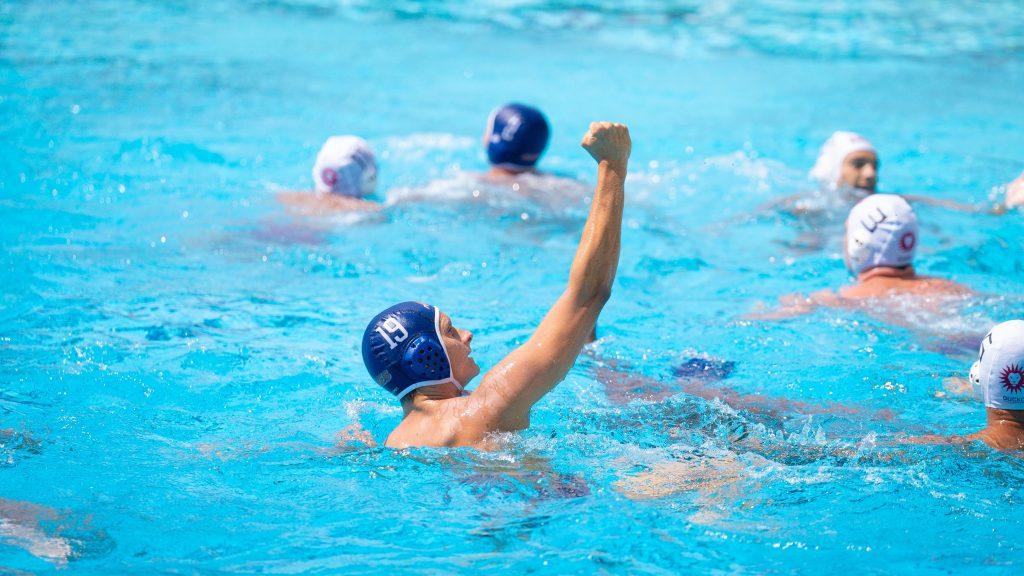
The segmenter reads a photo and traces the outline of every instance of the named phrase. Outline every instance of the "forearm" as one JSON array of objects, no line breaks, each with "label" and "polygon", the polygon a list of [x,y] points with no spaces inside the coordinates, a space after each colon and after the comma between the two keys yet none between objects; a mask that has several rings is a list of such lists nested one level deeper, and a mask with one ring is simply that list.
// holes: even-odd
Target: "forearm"
[{"label": "forearm", "polygon": [[1000,215],[1006,213],[1008,207],[1003,203],[997,203],[977,205],[963,203],[952,200],[916,195],[905,195],[904,197],[909,201],[916,203],[928,205],[961,212],[967,213]]},{"label": "forearm", "polygon": [[571,268],[567,294],[580,302],[589,302],[609,294],[615,275],[619,257],[621,237],[621,224],[624,200],[624,185],[626,173],[626,163],[600,162],[598,170],[598,180],[587,221]]}]

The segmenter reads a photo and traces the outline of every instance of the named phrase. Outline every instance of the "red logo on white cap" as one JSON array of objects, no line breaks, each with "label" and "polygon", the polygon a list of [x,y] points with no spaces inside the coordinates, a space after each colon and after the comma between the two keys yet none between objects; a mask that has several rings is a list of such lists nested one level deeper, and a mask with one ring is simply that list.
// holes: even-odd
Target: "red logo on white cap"
[{"label": "red logo on white cap", "polygon": [[912,250],[916,244],[916,235],[912,232],[906,232],[900,239],[900,245],[903,250],[908,251]]},{"label": "red logo on white cap", "polygon": [[324,168],[321,172],[321,178],[324,183],[330,187],[334,187],[338,180],[338,174],[334,169],[330,168]]}]

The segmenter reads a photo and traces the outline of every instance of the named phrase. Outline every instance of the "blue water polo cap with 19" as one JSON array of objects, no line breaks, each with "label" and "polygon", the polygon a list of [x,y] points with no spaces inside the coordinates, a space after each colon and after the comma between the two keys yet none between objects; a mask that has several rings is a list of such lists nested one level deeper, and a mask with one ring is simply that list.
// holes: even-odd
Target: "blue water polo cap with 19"
[{"label": "blue water polo cap with 19", "polygon": [[461,385],[453,378],[449,358],[439,331],[440,312],[435,306],[410,301],[400,303],[390,307],[375,316],[366,327],[362,342],[362,352],[364,363],[370,375],[377,383],[400,399],[417,388],[430,385],[452,382],[461,389]]}]

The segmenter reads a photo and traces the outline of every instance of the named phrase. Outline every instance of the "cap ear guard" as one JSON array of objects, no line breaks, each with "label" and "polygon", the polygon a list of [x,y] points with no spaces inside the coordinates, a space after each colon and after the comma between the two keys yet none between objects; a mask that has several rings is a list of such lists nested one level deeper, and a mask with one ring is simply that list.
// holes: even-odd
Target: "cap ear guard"
[{"label": "cap ear guard", "polygon": [[445,351],[440,349],[441,344],[427,337],[420,335],[415,338],[408,344],[402,357],[401,364],[402,370],[414,380],[422,381],[427,380],[433,381],[449,377],[450,373],[450,366]]},{"label": "cap ear guard", "polygon": [[980,401],[984,402],[985,398],[984,391],[981,380],[981,370],[980,361],[976,361],[971,367],[969,375],[969,379],[971,383],[973,396]]}]

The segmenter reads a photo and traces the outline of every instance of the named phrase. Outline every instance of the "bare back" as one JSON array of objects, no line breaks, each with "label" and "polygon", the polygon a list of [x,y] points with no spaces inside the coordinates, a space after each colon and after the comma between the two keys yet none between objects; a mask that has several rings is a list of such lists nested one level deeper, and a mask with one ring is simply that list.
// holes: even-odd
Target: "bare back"
[{"label": "bare back", "polygon": [[948,280],[937,278],[918,276],[907,278],[879,276],[840,289],[839,294],[841,298],[855,300],[904,295],[931,298],[963,297],[973,293],[969,288]]}]

